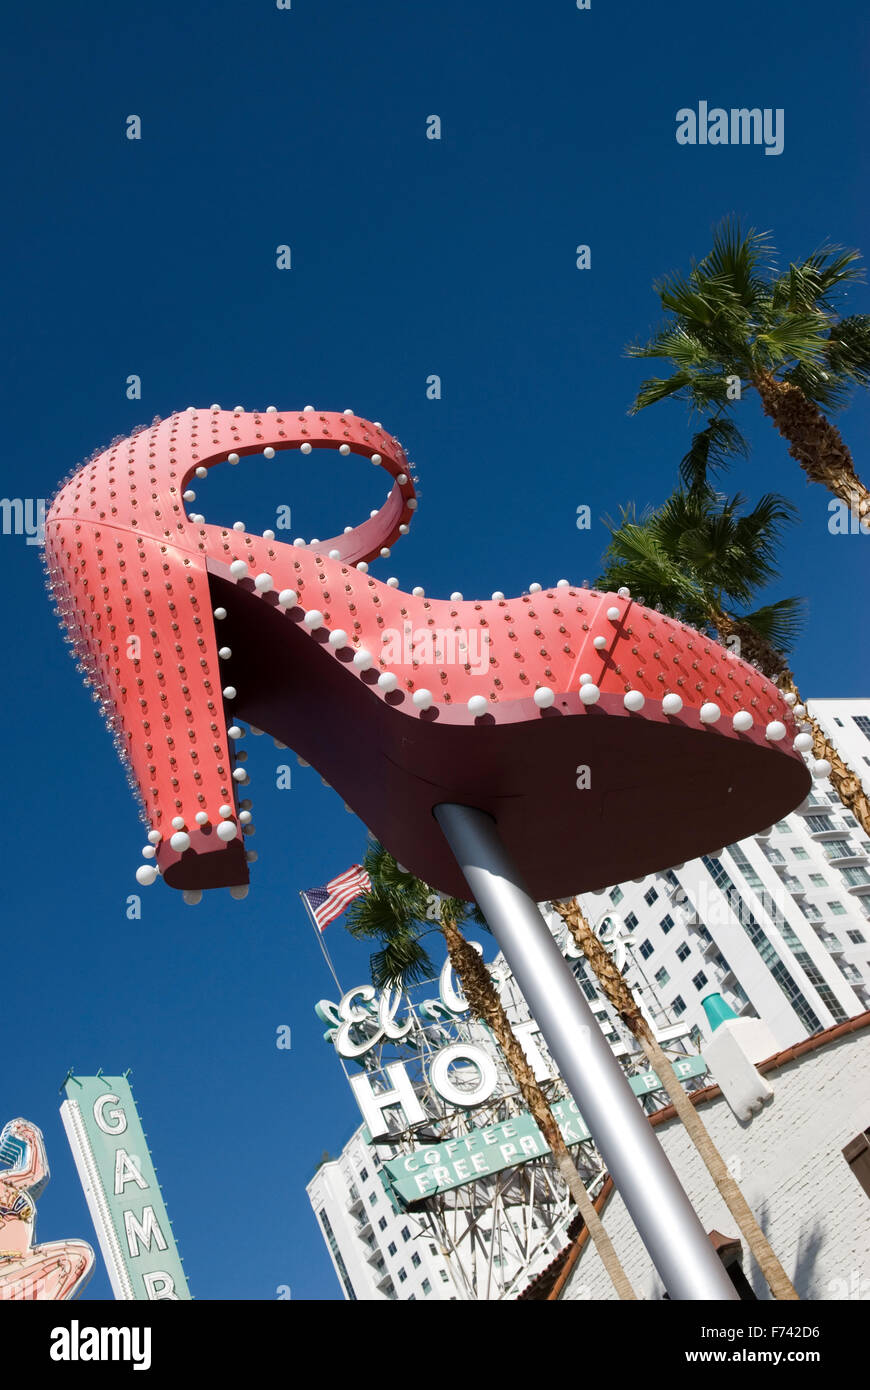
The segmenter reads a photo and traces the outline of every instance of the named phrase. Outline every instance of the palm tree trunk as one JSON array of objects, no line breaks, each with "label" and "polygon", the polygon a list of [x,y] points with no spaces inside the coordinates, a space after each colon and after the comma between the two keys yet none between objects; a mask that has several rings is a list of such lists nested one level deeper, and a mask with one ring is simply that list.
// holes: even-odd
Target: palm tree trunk
[{"label": "palm tree trunk", "polygon": [[851,454],[839,432],[796,385],[778,380],[770,372],[761,372],[752,380],[760,396],[764,411],[790,445],[789,452],[799,463],[811,481],[822,485],[839,498],[863,521],[870,525],[870,492],[857,476]]},{"label": "palm tree trunk", "polygon": [[601,941],[593,932],[575,899],[567,904],[553,903],[554,908],[563,919],[595,972],[607,998],[639,1042],[651,1066],[656,1072],[689,1136],[738,1226],[776,1299],[795,1300],[798,1296],[784,1269],[772,1249],[741,1191],[715,1146],[701,1118],[678,1079],[670,1062],[656,1040],[629,987]]},{"label": "palm tree trunk", "polygon": [[582,1216],[599,1255],[620,1299],[635,1300],[636,1296],[568,1150],[551,1109],[536,1080],[521,1045],[515,1035],[487,970],[480,957],[466,940],[454,922],[444,917],[441,922],[451,963],[460,981],[471,1012],[491,1028],[526,1104],[551,1151],[558,1168]]},{"label": "palm tree trunk", "polygon": [[[793,675],[784,657],[768,641],[739,620],[722,613],[713,613],[710,619],[721,641],[730,636],[738,636],[740,643],[739,655],[744,659],[756,663],[768,677],[776,682],[780,689],[795,696],[796,704],[803,704]],[[830,779],[843,805],[870,836],[870,802],[859,777],[852,771],[829,741],[815,718],[808,713],[801,718],[810,724],[813,738],[813,752],[816,759],[826,759],[831,765]]]},{"label": "palm tree trunk", "polygon": [[[813,753],[816,759],[826,759],[831,765],[830,779],[842,803],[863,828],[866,834],[870,836],[870,802],[860,780],[844,761],[834,746],[829,741],[814,716],[807,712],[802,719],[810,724],[813,740]],[[798,705],[802,702],[791,672],[787,670],[779,681],[780,688],[795,695]]]}]

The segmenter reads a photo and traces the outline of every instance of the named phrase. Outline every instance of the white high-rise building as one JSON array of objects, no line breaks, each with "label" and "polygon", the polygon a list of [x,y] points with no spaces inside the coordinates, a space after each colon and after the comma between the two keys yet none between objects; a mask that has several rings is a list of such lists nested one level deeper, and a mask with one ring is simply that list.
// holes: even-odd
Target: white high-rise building
[{"label": "white high-rise building", "polygon": [[[701,1000],[718,992],[736,1013],[762,1016],[783,1048],[870,1007],[870,840],[853,816],[847,813],[829,780],[817,781],[802,807],[762,833],[680,866],[579,899],[593,926],[609,911],[624,940],[629,964],[625,976],[657,1021],[682,1020],[709,1036],[709,1023]],[[870,788],[870,700],[816,700],[807,705],[848,765]],[[589,970],[578,966],[588,997],[598,997]]]},{"label": "white high-rise building", "polygon": [[450,1262],[436,1243],[425,1219],[413,1213],[400,1213],[381,1177],[381,1156],[368,1141],[368,1131],[360,1125],[337,1159],[322,1164],[306,1188],[346,1299],[363,1301],[432,1299],[445,1300],[464,1298],[453,1281]]}]

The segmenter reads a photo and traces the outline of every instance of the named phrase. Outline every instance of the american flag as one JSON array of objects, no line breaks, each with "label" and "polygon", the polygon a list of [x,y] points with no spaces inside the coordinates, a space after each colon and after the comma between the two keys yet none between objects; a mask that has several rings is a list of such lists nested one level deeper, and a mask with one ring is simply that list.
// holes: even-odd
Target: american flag
[{"label": "american flag", "polygon": [[360,864],[354,864],[346,871],[332,880],[324,887],[319,887],[308,890],[302,894],[321,933],[334,920],[342,914],[354,899],[371,890],[371,882],[368,874]]}]

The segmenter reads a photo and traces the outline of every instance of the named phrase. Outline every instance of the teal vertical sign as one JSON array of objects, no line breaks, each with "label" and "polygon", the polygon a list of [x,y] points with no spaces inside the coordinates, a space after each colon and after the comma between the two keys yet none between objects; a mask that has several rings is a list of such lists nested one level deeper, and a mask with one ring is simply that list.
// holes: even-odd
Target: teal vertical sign
[{"label": "teal vertical sign", "polygon": [[61,1114],[116,1300],[187,1300],[191,1297],[139,1116],[127,1078],[106,1076],[68,1077]]}]

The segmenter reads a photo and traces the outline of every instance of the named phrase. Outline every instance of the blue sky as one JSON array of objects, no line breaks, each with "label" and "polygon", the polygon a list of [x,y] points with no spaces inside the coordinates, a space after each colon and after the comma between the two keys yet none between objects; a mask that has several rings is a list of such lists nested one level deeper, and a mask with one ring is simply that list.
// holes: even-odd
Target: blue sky
[{"label": "blue sky", "polygon": [[[625,413],[644,369],[622,350],[658,322],[652,280],[708,250],[710,226],[729,212],[773,233],[784,261],[805,255],[828,238],[867,251],[867,21],[857,3],[707,6],[607,0],[485,4],[294,0],[289,12],[263,1],[202,6],[88,4],[84,11],[52,1],[6,15],[4,222],[5,440],[0,467],[2,496],[50,497],[59,479],[97,446],[186,404],[350,408],[395,432],[418,465],[420,505],[411,533],[373,572],[438,595],[521,591],[532,581],[594,579],[606,536],[600,516],[666,496],[690,434],[682,406],[669,402],[632,419]],[[271,739],[248,739],[259,861],[245,902],[217,893],[191,909],[161,883],[142,892],[142,921],[124,915],[143,836],[120,766],[44,601],[38,548],[4,534],[7,828],[3,872],[6,931],[12,943],[12,1065],[4,1075],[0,1121],[22,1113],[45,1129],[54,1176],[40,1203],[39,1238],[94,1237],[57,1112],[64,1073],[133,1070],[131,1078],[195,1296],[270,1300],[287,1283],[296,1299],[340,1297],[303,1188],[323,1150],[337,1151],[358,1121],[354,1103],[311,1007],[332,985],[296,896],[362,856],[366,832],[311,770],[293,768],[293,789],[277,790]],[[807,696],[867,694],[866,580],[870,538],[829,535],[826,493],[809,485],[751,396],[739,415],[754,452],[730,477],[734,489],[784,491],[801,509],[772,598],[804,593],[811,607],[793,667]],[[279,474],[250,467],[209,482],[199,503],[209,520],[273,526],[276,506],[291,505],[295,534],[325,536],[364,517],[384,494],[371,469],[345,469],[340,488],[295,456]],[[677,146],[675,112],[703,99],[711,105],[784,108],[785,148]],[[334,925],[327,938],[346,986],[364,980],[368,954]],[[866,480],[869,406],[863,398],[837,420]],[[292,270],[276,270],[275,247],[292,246]],[[142,376],[142,401],[125,399],[129,374]],[[125,139],[127,115],[142,117],[142,140]],[[591,270],[575,269],[577,244],[591,246]],[[442,140],[425,139],[428,115],[442,117]],[[293,1029],[289,1054],[274,1046],[280,1024]],[[442,377],[442,400],[426,400],[426,378]],[[854,311],[870,312],[870,289],[852,292]],[[110,1296],[102,1269],[84,1296]],[[596,520],[590,532],[575,527],[581,503]]]}]

